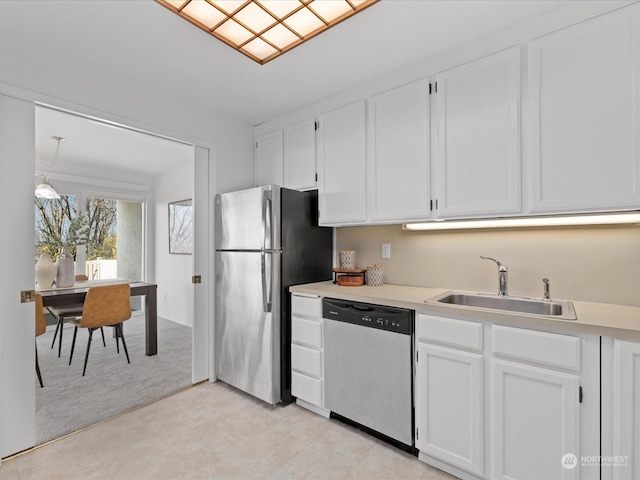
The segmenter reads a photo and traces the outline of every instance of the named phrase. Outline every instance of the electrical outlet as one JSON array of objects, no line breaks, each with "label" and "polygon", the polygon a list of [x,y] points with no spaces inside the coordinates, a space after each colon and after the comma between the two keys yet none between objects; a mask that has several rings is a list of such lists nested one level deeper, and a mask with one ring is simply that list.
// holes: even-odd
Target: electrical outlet
[{"label": "electrical outlet", "polygon": [[390,243],[384,243],[382,244],[381,253],[381,258],[386,259],[390,259],[391,257]]}]

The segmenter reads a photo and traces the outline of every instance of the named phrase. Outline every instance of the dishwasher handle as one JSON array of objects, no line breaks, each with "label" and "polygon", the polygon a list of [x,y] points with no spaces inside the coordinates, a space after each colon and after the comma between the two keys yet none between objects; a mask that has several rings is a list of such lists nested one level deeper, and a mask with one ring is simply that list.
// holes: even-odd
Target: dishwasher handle
[{"label": "dishwasher handle", "polygon": [[348,307],[346,308],[352,308],[357,311],[362,312],[373,312],[375,309],[372,307],[361,307],[354,305],[350,304],[346,306]]}]

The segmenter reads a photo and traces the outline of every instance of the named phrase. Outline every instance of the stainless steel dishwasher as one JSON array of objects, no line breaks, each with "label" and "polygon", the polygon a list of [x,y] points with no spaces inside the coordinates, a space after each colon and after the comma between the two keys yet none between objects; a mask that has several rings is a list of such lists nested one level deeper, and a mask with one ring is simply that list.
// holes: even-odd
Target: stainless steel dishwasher
[{"label": "stainless steel dishwasher", "polygon": [[414,318],[414,312],[410,310],[334,299],[324,298],[323,303],[324,331],[324,357],[325,407],[330,410],[332,416],[351,421],[379,434],[385,439],[408,451],[412,451],[414,443],[413,372],[412,362]]}]

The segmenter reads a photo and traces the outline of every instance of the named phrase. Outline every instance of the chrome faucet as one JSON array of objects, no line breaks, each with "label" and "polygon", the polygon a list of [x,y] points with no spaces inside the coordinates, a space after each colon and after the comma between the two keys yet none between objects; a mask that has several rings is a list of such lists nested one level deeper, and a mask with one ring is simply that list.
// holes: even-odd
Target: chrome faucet
[{"label": "chrome faucet", "polygon": [[503,264],[499,261],[495,259],[490,257],[480,256],[481,260],[482,259],[490,260],[496,263],[498,267],[498,275],[499,287],[498,296],[507,296],[508,292],[508,268]]},{"label": "chrome faucet", "polygon": [[550,280],[547,278],[543,278],[542,281],[544,285],[544,287],[543,300],[547,301],[551,301],[550,294]]}]

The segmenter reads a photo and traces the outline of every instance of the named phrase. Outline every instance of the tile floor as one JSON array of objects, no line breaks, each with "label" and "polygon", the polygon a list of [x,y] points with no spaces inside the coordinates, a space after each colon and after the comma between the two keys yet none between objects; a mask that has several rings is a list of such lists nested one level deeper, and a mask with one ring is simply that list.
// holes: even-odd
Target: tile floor
[{"label": "tile floor", "polygon": [[3,462],[0,471],[1,480],[90,479],[128,480],[161,479],[377,479],[427,479],[442,480],[455,478],[371,437],[337,421],[325,419],[294,404],[286,407],[271,407],[222,383],[203,383],[164,399]]}]

